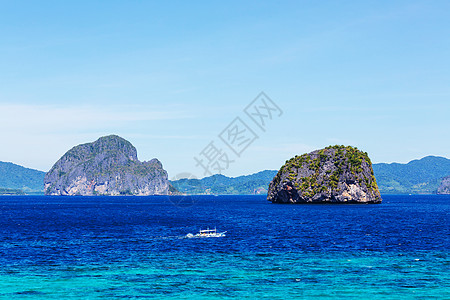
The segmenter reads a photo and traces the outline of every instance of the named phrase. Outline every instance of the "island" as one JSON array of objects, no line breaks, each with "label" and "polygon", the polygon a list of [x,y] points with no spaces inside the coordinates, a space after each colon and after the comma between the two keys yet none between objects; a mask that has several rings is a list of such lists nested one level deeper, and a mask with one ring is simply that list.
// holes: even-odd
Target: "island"
[{"label": "island", "polygon": [[111,135],[100,138],[94,142],[78,145],[68,151],[55,163],[44,179],[44,191],[46,195],[79,195],[83,196],[102,195],[165,195],[170,194],[171,187],[168,179],[168,175],[159,160],[155,159],[142,162],[138,160],[136,148],[128,141],[116,135]]},{"label": "island", "polygon": [[356,203],[373,204],[382,202],[381,196],[376,181],[373,170],[372,165],[367,153],[359,150],[355,147],[349,146],[336,145],[291,158],[280,169],[269,185],[267,200],[273,203],[291,203],[295,204],[312,203]]}]

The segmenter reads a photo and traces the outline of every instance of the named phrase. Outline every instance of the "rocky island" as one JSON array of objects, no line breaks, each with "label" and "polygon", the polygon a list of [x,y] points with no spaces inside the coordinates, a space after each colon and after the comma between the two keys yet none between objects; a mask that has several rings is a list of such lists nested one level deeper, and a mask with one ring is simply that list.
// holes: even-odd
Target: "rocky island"
[{"label": "rocky island", "polygon": [[94,142],[75,146],[62,156],[45,176],[44,181],[44,191],[46,195],[162,195],[168,195],[170,186],[167,173],[158,159],[142,162],[138,160],[136,148],[130,142],[116,135],[111,135],[100,138]]},{"label": "rocky island", "polygon": [[437,194],[450,194],[450,176],[448,176],[443,178],[437,191]]},{"label": "rocky island", "polygon": [[381,203],[382,200],[380,194],[373,171],[371,162],[367,154],[354,147],[348,146],[331,146],[320,150],[294,157],[287,161],[281,168],[269,185],[267,199],[274,203]]}]

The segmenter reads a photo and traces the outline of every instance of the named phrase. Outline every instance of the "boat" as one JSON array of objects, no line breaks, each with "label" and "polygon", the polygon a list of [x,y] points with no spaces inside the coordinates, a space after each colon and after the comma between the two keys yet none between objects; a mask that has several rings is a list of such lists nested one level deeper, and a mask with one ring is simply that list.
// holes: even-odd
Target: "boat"
[{"label": "boat", "polygon": [[217,228],[211,229],[208,228],[208,229],[198,231],[200,232],[196,234],[195,235],[190,233],[186,235],[186,237],[191,238],[201,238],[218,237],[224,237],[226,232],[227,231],[221,232],[217,232]]}]

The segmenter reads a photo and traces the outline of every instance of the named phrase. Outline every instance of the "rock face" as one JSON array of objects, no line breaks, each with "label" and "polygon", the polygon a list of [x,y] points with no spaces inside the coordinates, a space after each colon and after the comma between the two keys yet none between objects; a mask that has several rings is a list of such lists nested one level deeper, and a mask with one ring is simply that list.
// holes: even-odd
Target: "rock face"
[{"label": "rock face", "polygon": [[314,151],[308,154],[304,154],[300,156],[296,156],[285,163],[271,182],[269,186],[267,199],[274,203],[381,203],[382,200],[380,194],[374,175],[371,162],[367,154],[351,146],[331,146],[324,149]]},{"label": "rock face", "polygon": [[137,157],[137,151],[131,143],[116,135],[100,137],[97,141],[76,146],[64,154],[54,165],[44,178],[44,191],[46,195],[153,195],[158,194],[167,195],[169,191],[168,174],[157,159],[153,159],[147,162],[140,162]]},{"label": "rock face", "polygon": [[450,194],[450,176],[446,176],[448,177],[443,178],[439,187],[437,191],[437,194]]}]

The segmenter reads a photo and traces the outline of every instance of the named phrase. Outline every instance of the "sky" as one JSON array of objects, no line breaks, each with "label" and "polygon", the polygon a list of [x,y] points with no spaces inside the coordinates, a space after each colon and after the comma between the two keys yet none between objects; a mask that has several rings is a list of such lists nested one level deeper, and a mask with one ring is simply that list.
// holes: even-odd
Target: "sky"
[{"label": "sky", "polygon": [[199,178],[218,172],[228,176],[246,175],[267,169],[276,170],[291,157],[335,144],[351,145],[367,152],[374,163],[406,162],[429,155],[450,157],[450,1],[233,1],[0,1],[0,161],[7,161],[46,172],[67,151],[75,145],[94,141],[102,136],[116,134],[128,140],[136,147],[141,161],[159,158],[171,178],[185,177],[187,173]]}]

